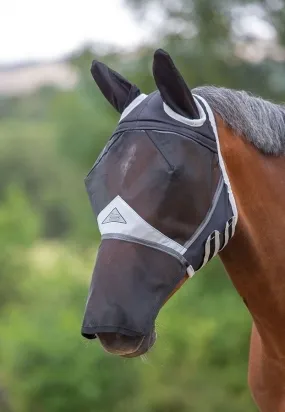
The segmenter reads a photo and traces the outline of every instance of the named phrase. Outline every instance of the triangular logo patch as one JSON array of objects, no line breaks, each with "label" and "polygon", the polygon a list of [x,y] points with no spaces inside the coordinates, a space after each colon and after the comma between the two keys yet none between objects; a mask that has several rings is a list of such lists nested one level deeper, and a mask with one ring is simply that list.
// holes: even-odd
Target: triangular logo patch
[{"label": "triangular logo patch", "polygon": [[104,220],[102,223],[102,224],[113,223],[120,223],[125,224],[127,223],[123,217],[120,213],[117,208],[114,208]]}]

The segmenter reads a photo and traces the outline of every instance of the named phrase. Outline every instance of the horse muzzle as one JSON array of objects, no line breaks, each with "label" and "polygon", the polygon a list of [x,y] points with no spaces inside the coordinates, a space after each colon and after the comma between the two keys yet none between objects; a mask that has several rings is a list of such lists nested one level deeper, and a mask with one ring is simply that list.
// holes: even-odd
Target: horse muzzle
[{"label": "horse muzzle", "polygon": [[106,352],[124,357],[129,358],[140,356],[144,354],[150,350],[154,344],[156,340],[156,333],[153,329],[153,331],[147,335],[141,336],[129,336],[118,333],[97,333],[97,337],[98,337],[101,344]]},{"label": "horse muzzle", "polygon": [[115,239],[104,239],[100,245],[87,301],[82,328],[82,335],[88,339],[98,338],[103,347],[107,352],[127,357],[134,357],[146,353],[154,344],[156,339],[155,326],[155,320],[159,311],[169,296],[184,277],[186,269],[179,260],[163,252],[138,244]]}]

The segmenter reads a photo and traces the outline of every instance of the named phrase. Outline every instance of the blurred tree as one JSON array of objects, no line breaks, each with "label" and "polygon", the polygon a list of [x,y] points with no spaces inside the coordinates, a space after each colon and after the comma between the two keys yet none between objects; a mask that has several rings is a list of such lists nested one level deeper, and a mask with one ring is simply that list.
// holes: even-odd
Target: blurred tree
[{"label": "blurred tree", "polygon": [[[97,342],[82,342],[79,332],[86,292],[86,261],[79,255],[57,252],[51,262],[31,267],[23,289],[27,298],[24,302],[14,306],[0,321],[0,359],[3,385],[7,388],[13,412],[57,412],[74,411],[124,412],[128,411],[147,412],[186,412],[190,410],[208,412],[216,411],[225,412],[238,412],[255,410],[246,385],[247,354],[249,337],[249,318],[245,310],[239,303],[239,297],[232,291],[228,281],[219,295],[206,285],[217,272],[223,270],[217,259],[178,293],[162,311],[157,322],[159,339],[156,346],[148,356],[146,363],[136,360],[125,360],[105,354]],[[87,262],[91,265],[92,259],[89,255]],[[204,282],[203,292],[200,281]]]},{"label": "blurred tree", "polygon": [[29,300],[17,305],[0,320],[0,355],[1,369],[6,371],[2,379],[4,386],[9,388],[9,393],[12,410],[16,412],[37,412],[41,410],[47,412],[110,411],[123,412],[135,397],[139,396],[140,378],[134,362],[121,362],[119,358],[108,356],[96,346],[83,341],[80,335],[80,326],[86,291],[86,283],[81,280],[79,274],[84,276],[82,260],[66,254],[55,258],[54,264],[42,265],[40,269],[26,279],[26,283],[23,289]]},{"label": "blurred tree", "polygon": [[[7,189],[10,185],[16,184],[24,190],[35,211],[41,215],[41,236],[48,238],[54,238],[65,237],[75,231],[84,233],[89,240],[89,233],[96,233],[92,215],[88,204],[88,200],[83,181],[84,173],[76,168],[76,162],[71,163],[68,158],[58,153],[54,127],[48,123],[15,122],[5,121],[0,126],[0,200],[2,199]],[[93,232],[89,227],[92,218]],[[76,227],[80,224],[80,229]]]},{"label": "blurred tree", "polygon": [[[155,47],[164,47],[171,53],[191,87],[206,84],[213,84],[228,87],[247,90],[268,98],[284,99],[285,93],[284,82],[279,82],[279,87],[271,87],[276,71],[284,78],[285,74],[284,57],[284,50],[277,47],[285,45],[284,30],[285,24],[285,4],[284,0],[269,1],[263,0],[254,1],[250,0],[180,0],[176,2],[152,0],[124,0],[134,9],[140,20],[144,18],[146,23],[150,18],[152,23],[156,20],[153,15],[157,16],[160,23],[156,26],[152,24],[151,29],[155,31],[156,42]],[[267,33],[270,38],[269,44],[265,41],[263,32]],[[247,49],[251,50],[252,59],[248,59]],[[258,29],[261,36],[260,43],[258,39]],[[264,49],[263,53],[259,49]]]},{"label": "blurred tree", "polygon": [[8,304],[18,302],[21,298],[21,290],[23,278],[23,272],[27,269],[26,252],[26,248],[30,247],[38,238],[40,227],[40,223],[39,218],[29,203],[25,193],[16,186],[11,185],[7,189],[0,205],[0,312]]},{"label": "blurred tree", "polygon": [[[58,93],[53,102],[51,108],[54,121],[58,128],[60,138],[58,141],[60,152],[77,164],[86,174],[92,166],[103,147],[105,142],[111,135],[117,121],[116,114],[107,103],[100,99],[96,91],[94,81],[92,84],[92,94],[90,89],[87,92],[83,81],[76,90],[65,93]],[[92,75],[88,73],[88,78]]]}]

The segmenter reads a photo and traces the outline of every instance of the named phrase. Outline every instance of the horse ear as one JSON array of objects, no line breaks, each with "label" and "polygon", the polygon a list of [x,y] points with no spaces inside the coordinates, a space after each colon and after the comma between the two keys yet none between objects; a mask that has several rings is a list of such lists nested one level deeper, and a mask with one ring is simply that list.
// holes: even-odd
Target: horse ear
[{"label": "horse ear", "polygon": [[193,119],[197,119],[200,117],[198,109],[192,94],[179,71],[175,66],[174,63],[168,53],[161,49],[157,49],[154,55],[153,70],[154,78],[158,89],[164,102],[175,112],[185,117]]},{"label": "horse ear", "polygon": [[91,73],[96,83],[105,97],[119,113],[122,113],[127,106],[137,97],[141,94],[141,93],[137,86],[131,83],[122,76],[108,67],[104,64],[95,60],[93,60],[91,68]]}]

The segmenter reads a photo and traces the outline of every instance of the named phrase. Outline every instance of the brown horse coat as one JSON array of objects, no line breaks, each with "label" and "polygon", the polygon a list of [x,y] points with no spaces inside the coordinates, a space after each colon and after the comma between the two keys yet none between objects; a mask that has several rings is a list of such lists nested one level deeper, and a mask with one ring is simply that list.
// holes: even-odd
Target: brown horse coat
[{"label": "brown horse coat", "polygon": [[285,412],[285,287],[284,266],[285,200],[285,157],[274,157],[264,155],[246,140],[243,136],[238,137],[218,119],[218,127],[222,152],[239,211],[239,219],[234,237],[226,248],[219,254],[234,285],[246,304],[253,318],[254,323],[251,342],[249,365],[249,384],[254,398],[262,412]]}]

